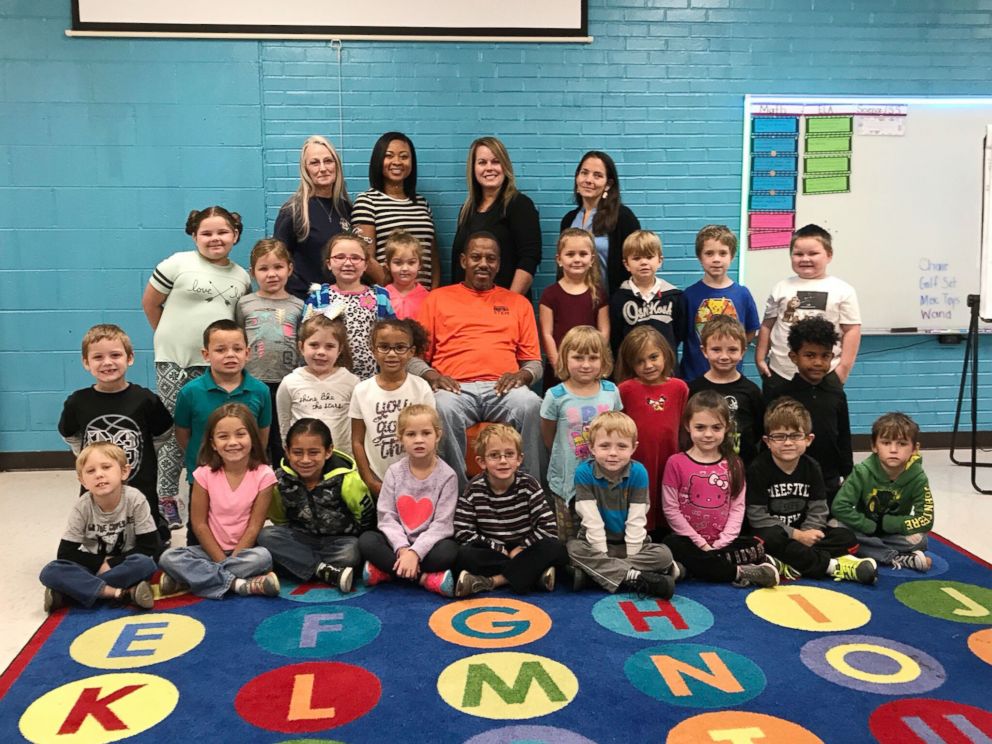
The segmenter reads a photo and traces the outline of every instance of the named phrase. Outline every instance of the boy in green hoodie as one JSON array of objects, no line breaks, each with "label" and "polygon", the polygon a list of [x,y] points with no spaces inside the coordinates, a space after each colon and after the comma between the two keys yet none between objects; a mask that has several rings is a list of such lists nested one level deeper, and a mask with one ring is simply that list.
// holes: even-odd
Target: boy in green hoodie
[{"label": "boy in green hoodie", "polygon": [[919,426],[909,417],[901,413],[886,413],[873,424],[871,434],[873,454],[857,465],[843,484],[832,505],[832,514],[837,521],[853,530],[860,544],[858,555],[874,558],[878,563],[925,572],[930,569],[933,560],[924,553],[927,546],[927,534],[933,527],[934,505],[927,477],[923,470],[919,450]]}]

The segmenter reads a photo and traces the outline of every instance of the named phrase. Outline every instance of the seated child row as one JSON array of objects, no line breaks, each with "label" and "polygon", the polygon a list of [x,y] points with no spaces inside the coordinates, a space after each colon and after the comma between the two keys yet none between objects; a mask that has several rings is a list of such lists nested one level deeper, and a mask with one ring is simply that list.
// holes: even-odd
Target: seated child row
[{"label": "seated child row", "polygon": [[[662,479],[668,458],[678,450],[679,421],[689,391],[716,390],[729,401],[734,421],[734,445],[747,466],[754,457],[760,437],[764,404],[758,389],[735,368],[747,341],[742,327],[729,316],[717,315],[702,327],[703,349],[711,368],[689,387],[672,376],[675,355],[654,328],[637,328],[623,340],[617,372],[618,386],[602,378],[611,373],[611,355],[600,334],[590,327],[573,328],[563,340],[555,372],[564,381],[547,392],[541,412],[547,445],[552,453],[548,475],[560,534],[573,535],[567,505],[572,499],[574,466],[590,454],[584,430],[595,413],[625,407],[643,433],[635,457],[648,468],[649,503],[648,528],[657,538],[663,535],[664,522],[660,518]],[[300,343],[307,366],[296,371],[303,376],[314,370],[314,388],[304,397],[314,408],[291,409],[291,420],[315,413],[329,425],[342,458],[351,443],[361,478],[377,495],[387,467],[401,455],[395,428],[398,411],[412,403],[432,404],[434,396],[424,381],[406,373],[406,363],[425,342],[423,330],[413,321],[383,320],[374,325],[371,342],[380,371],[371,379],[335,393],[335,379],[348,371],[336,365],[350,352],[346,331],[342,322],[319,315],[305,322]],[[89,440],[109,439],[123,444],[135,469],[133,484],[145,493],[154,509],[155,452],[152,443],[172,423],[156,397],[139,386],[128,384],[124,376],[133,356],[128,337],[116,326],[93,327],[83,340],[83,364],[98,378],[95,386],[74,393],[67,402],[59,430],[85,430]],[[788,338],[800,371],[782,390],[807,404],[813,413],[811,452],[823,468],[831,495],[853,465],[846,402],[842,387],[821,385],[836,334],[829,322],[811,317],[795,324]],[[204,358],[210,362],[210,373],[187,384],[180,393],[177,414],[181,441],[186,445],[189,473],[194,472],[206,418],[221,403],[235,399],[247,403],[261,423],[267,418],[268,393],[244,371],[246,348],[245,332],[231,321],[215,321],[204,334]],[[107,432],[94,425],[112,413],[117,421],[143,422],[144,430]],[[339,398],[338,404],[324,409],[318,404]]]},{"label": "seated child row", "polygon": [[[766,588],[802,575],[875,583],[878,562],[924,571],[931,565],[924,552],[934,507],[918,455],[918,426],[903,414],[885,414],[872,427],[873,453],[842,486],[829,519],[820,467],[803,452],[811,439],[808,411],[787,397],[771,406],[765,417],[767,447],[746,472],[732,445],[733,422],[725,398],[708,390],[689,399],[681,420],[686,450],[670,458],[665,469],[663,511],[673,532],[658,545],[647,535],[648,481],[646,469],[633,458],[638,430],[630,416],[613,410],[598,414],[587,428],[591,457],[575,467],[573,517],[580,523],[574,538],[561,535],[539,482],[521,471],[521,438],[513,428],[496,423],[485,428],[476,441],[476,459],[482,471],[459,496],[453,471],[436,456],[441,424],[433,407],[416,403],[401,411],[398,430],[405,456],[386,470],[376,508],[352,463],[334,450],[329,428],[317,419],[300,419],[288,431],[286,461],[275,474],[268,465],[256,419],[244,405],[227,402],[209,415],[194,475],[189,546],[164,551],[160,558],[162,595],[185,591],[218,600],[227,593],[277,596],[281,586],[272,566],[300,581],[319,580],[344,592],[352,591],[357,569],[368,586],[400,578],[447,597],[461,597],[507,585],[515,592],[554,590],[558,568],[576,590],[589,578],[611,593],[622,589],[670,599],[677,579],[688,578]],[[152,608],[151,579],[161,544],[145,497],[126,484],[129,468],[123,449],[105,442],[86,446],[77,458],[77,473],[86,492],[73,509],[56,559],[41,571],[46,610],[58,609],[68,597],[90,607],[100,598]],[[751,529],[741,533],[746,513]],[[268,514],[276,524],[264,526]]]}]

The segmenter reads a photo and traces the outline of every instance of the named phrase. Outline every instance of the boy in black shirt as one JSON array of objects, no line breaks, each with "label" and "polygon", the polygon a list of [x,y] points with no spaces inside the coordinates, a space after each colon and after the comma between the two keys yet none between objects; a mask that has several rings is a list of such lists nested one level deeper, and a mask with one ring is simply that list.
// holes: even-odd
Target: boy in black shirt
[{"label": "boy in black shirt", "polygon": [[853,470],[853,453],[847,400],[843,387],[828,376],[835,345],[840,339],[832,323],[819,316],[812,316],[794,324],[788,335],[790,349],[789,358],[798,367],[793,379],[783,385],[773,394],[774,398],[785,396],[795,399],[805,407],[811,416],[813,438],[809,447],[809,455],[819,464],[824,479],[829,507],[840,487],[842,478],[846,478]]},{"label": "boy in black shirt", "polygon": [[747,336],[741,323],[731,316],[722,314],[711,317],[704,325],[700,332],[701,346],[704,356],[709,363],[709,370],[689,383],[689,396],[704,390],[712,390],[725,397],[735,422],[735,449],[746,467],[754,459],[763,429],[762,423],[765,407],[761,391],[757,385],[741,374],[737,367],[743,357],[747,344]]},{"label": "boy in black shirt", "polygon": [[793,398],[781,397],[766,412],[764,420],[766,450],[760,452],[747,471],[747,517],[752,533],[763,540],[766,554],[772,557],[781,576],[795,579],[804,576],[815,578],[831,577],[837,580],[850,580],[872,585],[877,579],[877,567],[874,560],[854,558],[858,545],[855,535],[847,528],[826,526],[829,515],[820,466],[804,452],[813,439],[809,412]]},{"label": "boy in black shirt", "polygon": [[120,447],[126,454],[129,476],[126,482],[144,495],[148,502],[161,539],[167,544],[171,536],[168,526],[160,514],[157,492],[157,450],[172,431],[173,419],[156,393],[126,380],[127,369],[134,363],[133,347],[127,334],[118,325],[100,324],[89,329],[82,339],[82,365],[96,380],[95,384],[72,393],[66,400],[57,430],[77,456],[85,446],[98,442],[110,442]]}]

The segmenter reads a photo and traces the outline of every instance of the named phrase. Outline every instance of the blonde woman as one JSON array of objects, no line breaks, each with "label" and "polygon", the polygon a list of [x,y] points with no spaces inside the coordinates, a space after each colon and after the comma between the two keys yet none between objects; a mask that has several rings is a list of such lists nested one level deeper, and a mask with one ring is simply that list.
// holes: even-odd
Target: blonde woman
[{"label": "blonde woman", "polygon": [[305,141],[300,152],[300,182],[296,191],[281,208],[274,227],[274,238],[286,245],[292,258],[293,272],[287,283],[287,291],[301,299],[306,299],[311,284],[322,284],[330,280],[325,274],[323,250],[329,239],[342,232],[351,232],[351,205],[348,196],[340,157],[330,142],[323,137],[314,134]]},{"label": "blonde woman", "polygon": [[461,209],[452,252],[453,284],[464,281],[464,271],[459,264],[468,236],[481,232],[491,233],[499,245],[500,265],[495,277],[495,284],[529,297],[532,281],[541,260],[541,235],[538,211],[530,198],[517,190],[512,163],[503,143],[495,137],[481,137],[473,142],[469,150],[466,172],[468,195]]}]

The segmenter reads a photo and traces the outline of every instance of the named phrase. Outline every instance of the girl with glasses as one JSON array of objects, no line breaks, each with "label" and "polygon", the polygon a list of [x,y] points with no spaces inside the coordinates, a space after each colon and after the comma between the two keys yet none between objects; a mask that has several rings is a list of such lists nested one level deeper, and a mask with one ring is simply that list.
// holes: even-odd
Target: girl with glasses
[{"label": "girl with glasses", "polygon": [[400,414],[407,406],[420,403],[435,408],[434,394],[429,384],[419,376],[407,374],[406,366],[413,356],[422,354],[427,344],[427,334],[421,325],[413,320],[385,319],[377,322],[373,328],[370,339],[371,350],[379,371],[372,377],[359,383],[355,388],[350,405],[351,429],[351,447],[361,476],[373,494],[378,496],[388,468],[403,457],[402,444],[397,434],[397,424]]}]

